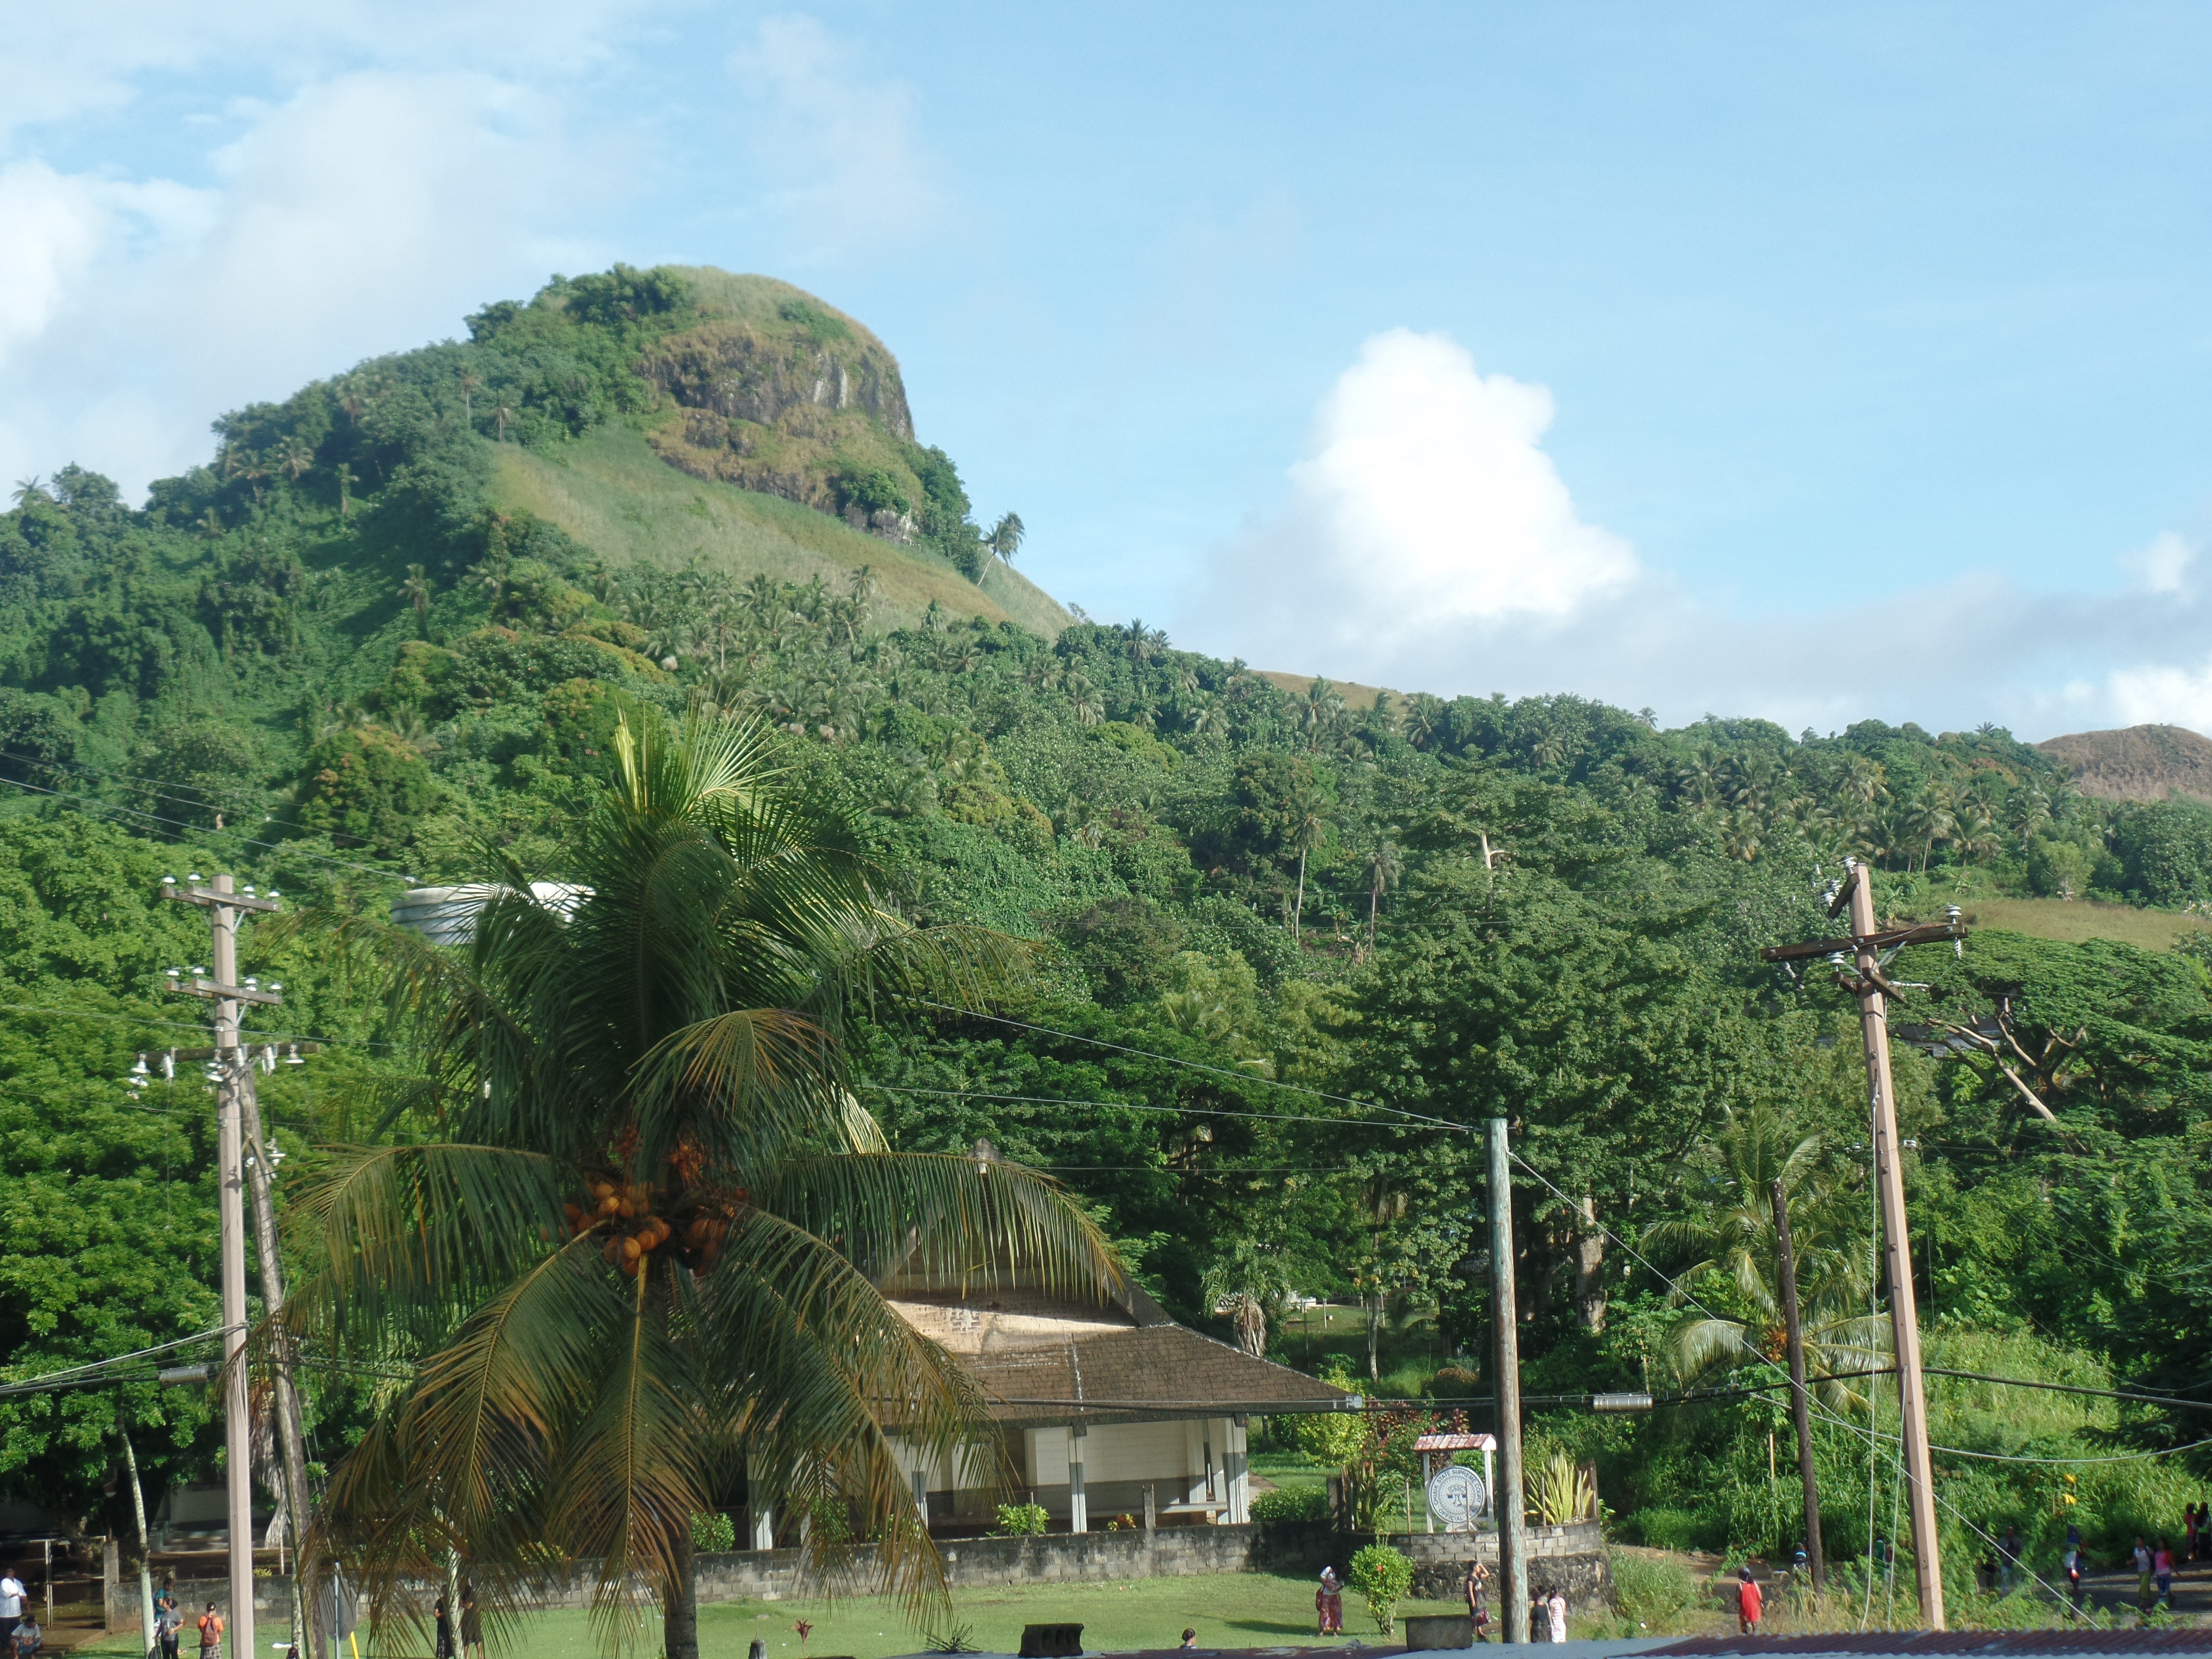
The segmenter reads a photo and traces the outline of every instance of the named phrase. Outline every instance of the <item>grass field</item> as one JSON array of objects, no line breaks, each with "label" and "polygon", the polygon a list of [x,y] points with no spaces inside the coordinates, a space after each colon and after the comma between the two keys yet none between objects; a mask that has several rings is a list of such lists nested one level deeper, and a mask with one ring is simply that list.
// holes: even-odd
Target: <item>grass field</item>
[{"label": "grass field", "polygon": [[[1025,1622],[1082,1622],[1086,1651],[1177,1647],[1183,1628],[1194,1628],[1201,1647],[1319,1646],[1314,1627],[1313,1581],[1257,1573],[1146,1579],[1126,1583],[1029,1585],[957,1592],[948,1631],[965,1626],[967,1643],[981,1651],[1015,1652]],[[756,1636],[766,1642],[770,1659],[878,1658],[923,1650],[929,1633],[911,1626],[898,1602],[872,1595],[835,1601],[744,1601],[701,1607],[699,1617],[702,1659],[743,1659]],[[495,1649],[534,1659],[600,1659],[600,1649],[585,1612],[560,1610],[534,1615],[519,1624]],[[1344,1614],[1347,1635],[1382,1645],[1364,1606],[1347,1593]],[[133,1632],[79,1647],[81,1655],[138,1653]],[[1399,1613],[1456,1611],[1450,1604],[1406,1602]],[[637,1644],[640,1655],[659,1651],[657,1627]],[[403,1655],[411,1650],[404,1641],[380,1644],[384,1655]],[[801,1618],[814,1626],[803,1646],[793,1626]],[[284,1632],[264,1631],[257,1634],[273,1644]]]},{"label": "grass field", "polygon": [[2031,898],[1996,898],[1961,901],[1969,926],[2009,931],[2053,941],[2079,943],[2094,939],[2112,940],[2155,952],[2172,950],[2177,935],[2212,932],[2212,918],[2170,911],[2144,909],[2078,901]]},{"label": "grass field", "polygon": [[854,531],[842,522],[790,501],[680,472],[660,460],[637,430],[611,425],[544,454],[514,445],[499,446],[495,493],[507,510],[526,510],[558,526],[616,566],[642,559],[673,570],[694,558],[745,578],[760,572],[801,584],[817,575],[840,592],[856,568],[868,564],[879,585],[878,615],[893,626],[916,623],[933,599],[954,616],[981,615],[992,622],[1008,618],[1049,638],[1072,620],[1057,603],[1018,574],[994,566],[981,590],[939,560]]}]

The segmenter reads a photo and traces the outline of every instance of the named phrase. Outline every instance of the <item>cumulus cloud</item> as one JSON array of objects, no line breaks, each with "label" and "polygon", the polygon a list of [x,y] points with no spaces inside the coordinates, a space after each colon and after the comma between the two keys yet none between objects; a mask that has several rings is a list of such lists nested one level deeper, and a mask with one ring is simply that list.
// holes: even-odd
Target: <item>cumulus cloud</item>
[{"label": "cumulus cloud", "polygon": [[1941,584],[1826,611],[1748,615],[1723,609],[1641,560],[1626,539],[1583,518],[1542,441],[1554,411],[1547,389],[1478,368],[1450,339],[1396,330],[1372,337],[1320,402],[1309,453],[1289,468],[1285,507],[1216,552],[1177,631],[1190,642],[1273,667],[1448,695],[1580,693],[1684,722],[1711,711],[1826,730],[1869,717],[1961,728],[1994,720],[2033,738],[2098,726],[2166,720],[2212,731],[2212,663],[2202,646],[2207,620],[2191,579],[2197,549],[2172,532],[2110,562],[2111,584],[2069,593],[2033,593],[1996,571],[1969,571]]},{"label": "cumulus cloud", "polygon": [[750,43],[731,58],[731,70],[751,104],[744,121],[750,145],[769,179],[766,202],[808,259],[833,260],[862,250],[880,250],[921,228],[940,203],[931,166],[915,134],[915,97],[909,88],[870,75],[854,52],[810,16],[786,15],[763,20]]},{"label": "cumulus cloud", "polygon": [[556,111],[538,95],[485,74],[369,70],[315,81],[281,102],[246,109],[229,138],[202,160],[208,185],[61,171],[34,159],[0,167],[0,476],[16,477],[75,459],[114,476],[131,491],[205,457],[207,419],[245,400],[273,397],[375,352],[455,331],[459,316],[489,296],[532,289],[567,252],[537,233],[559,193],[579,187]]}]

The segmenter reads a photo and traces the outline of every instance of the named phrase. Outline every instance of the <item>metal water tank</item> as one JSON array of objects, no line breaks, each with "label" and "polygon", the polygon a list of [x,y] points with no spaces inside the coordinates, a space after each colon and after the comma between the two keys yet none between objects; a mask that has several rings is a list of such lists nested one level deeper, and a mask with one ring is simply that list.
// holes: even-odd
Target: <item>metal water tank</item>
[{"label": "metal water tank", "polygon": [[[412,888],[393,899],[392,921],[438,945],[465,945],[472,940],[476,918],[492,896],[503,890],[489,884]],[[537,882],[531,884],[532,896],[536,902],[565,918],[592,890],[573,884]]]}]

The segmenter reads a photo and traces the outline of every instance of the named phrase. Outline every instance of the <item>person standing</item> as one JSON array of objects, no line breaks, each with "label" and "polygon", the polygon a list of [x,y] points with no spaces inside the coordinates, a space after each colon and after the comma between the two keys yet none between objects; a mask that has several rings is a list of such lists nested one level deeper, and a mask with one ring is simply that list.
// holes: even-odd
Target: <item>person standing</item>
[{"label": "person standing", "polygon": [[159,1659],[179,1659],[182,1613],[172,1577],[165,1577],[155,1600],[155,1640]]},{"label": "person standing", "polygon": [[205,1611],[197,1622],[199,1638],[199,1659],[221,1659],[225,1622],[218,1612],[216,1602],[210,1601],[206,1606]]},{"label": "person standing", "polygon": [[2181,1559],[2192,1562],[2197,1557],[2200,1523],[2198,1512],[2193,1503],[2185,1505],[2184,1541]]},{"label": "person standing", "polygon": [[10,1638],[23,1613],[23,1599],[27,1592],[24,1585],[11,1567],[0,1572],[0,1641]]},{"label": "person standing", "polygon": [[1479,1644],[1485,1641],[1489,1618],[1486,1599],[1486,1589],[1489,1573],[1478,1559],[1470,1562],[1464,1586],[1464,1591],[1470,1616],[1473,1640]]},{"label": "person standing", "polygon": [[434,1603],[434,1659],[457,1659],[452,1613],[446,1597],[439,1596]]},{"label": "person standing", "polygon": [[2138,1576],[2137,1593],[2139,1603],[2147,1609],[2150,1601],[2152,1577],[2152,1553],[2144,1538],[2139,1534],[2136,1540],[2132,1553],[2132,1561]]},{"label": "person standing", "polygon": [[1319,1635],[1340,1634],[1342,1630],[1342,1603],[1341,1587],[1332,1565],[1324,1565],[1315,1597],[1318,1628]]},{"label": "person standing", "polygon": [[2068,1589],[2068,1600],[2077,1607],[2081,1605],[2082,1583],[2086,1564],[2077,1530],[2069,1528],[2068,1540],[2062,1558]]},{"label": "person standing", "polygon": [[1747,1636],[1756,1632],[1763,1614],[1763,1595],[1750,1567],[1747,1565],[1739,1569],[1739,1614],[1740,1633]]},{"label": "person standing", "polygon": [[471,1585],[464,1584],[461,1589],[459,1635],[461,1644],[462,1659],[485,1659],[480,1613]]},{"label": "person standing", "polygon": [[2173,1559],[2169,1540],[2162,1534],[2158,1540],[2152,1558],[2153,1572],[2156,1581],[2158,1596],[2168,1608],[2172,1607],[2172,1585],[2173,1572]]},{"label": "person standing", "polygon": [[1548,1615],[1550,1641],[1554,1644],[1565,1644],[1567,1639],[1567,1603],[1559,1588],[1555,1584],[1545,1603]]},{"label": "person standing", "polygon": [[2005,1532],[1998,1542],[1999,1594],[2008,1594],[2012,1589],[2019,1574],[2019,1563],[2021,1544],[2015,1524],[2008,1523]]}]

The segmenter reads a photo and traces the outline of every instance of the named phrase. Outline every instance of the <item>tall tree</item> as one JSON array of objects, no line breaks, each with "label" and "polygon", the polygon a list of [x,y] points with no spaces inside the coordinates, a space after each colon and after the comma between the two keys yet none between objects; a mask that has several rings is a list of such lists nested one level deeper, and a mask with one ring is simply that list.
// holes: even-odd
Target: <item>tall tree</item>
[{"label": "tall tree", "polygon": [[427,574],[426,567],[419,562],[408,565],[406,576],[398,591],[398,596],[410,603],[416,615],[419,639],[428,639],[428,617],[434,589]]},{"label": "tall tree", "polygon": [[410,1379],[331,1477],[325,1541],[357,1560],[378,1607],[406,1615],[404,1584],[441,1580],[449,1549],[495,1608],[525,1600],[547,1546],[597,1564],[596,1613],[610,1646],[632,1635],[648,1587],[671,1659],[697,1655],[691,1524],[742,1462],[755,1504],[852,1504],[880,1546],[884,1575],[920,1603],[941,1580],[890,1437],[968,1462],[985,1426],[977,1393],[954,1361],[890,1310],[877,1284],[893,1271],[981,1281],[1016,1275],[1103,1299],[1118,1272],[1097,1229],[1048,1179],[1019,1167],[954,1156],[896,1154],[842,1084],[841,1030],[854,1000],[914,989],[957,1000],[1000,982],[1012,957],[995,935],[910,929],[878,897],[852,821],[781,785],[763,728],[694,719],[680,728],[619,728],[618,772],[583,826],[573,869],[580,896],[557,912],[534,901],[524,871],[503,869],[464,955],[356,923],[392,966],[392,1003],[422,1044],[435,1130],[425,1142],[342,1152],[296,1205],[315,1263],[286,1312],[301,1334],[351,1360],[405,1365]]}]

